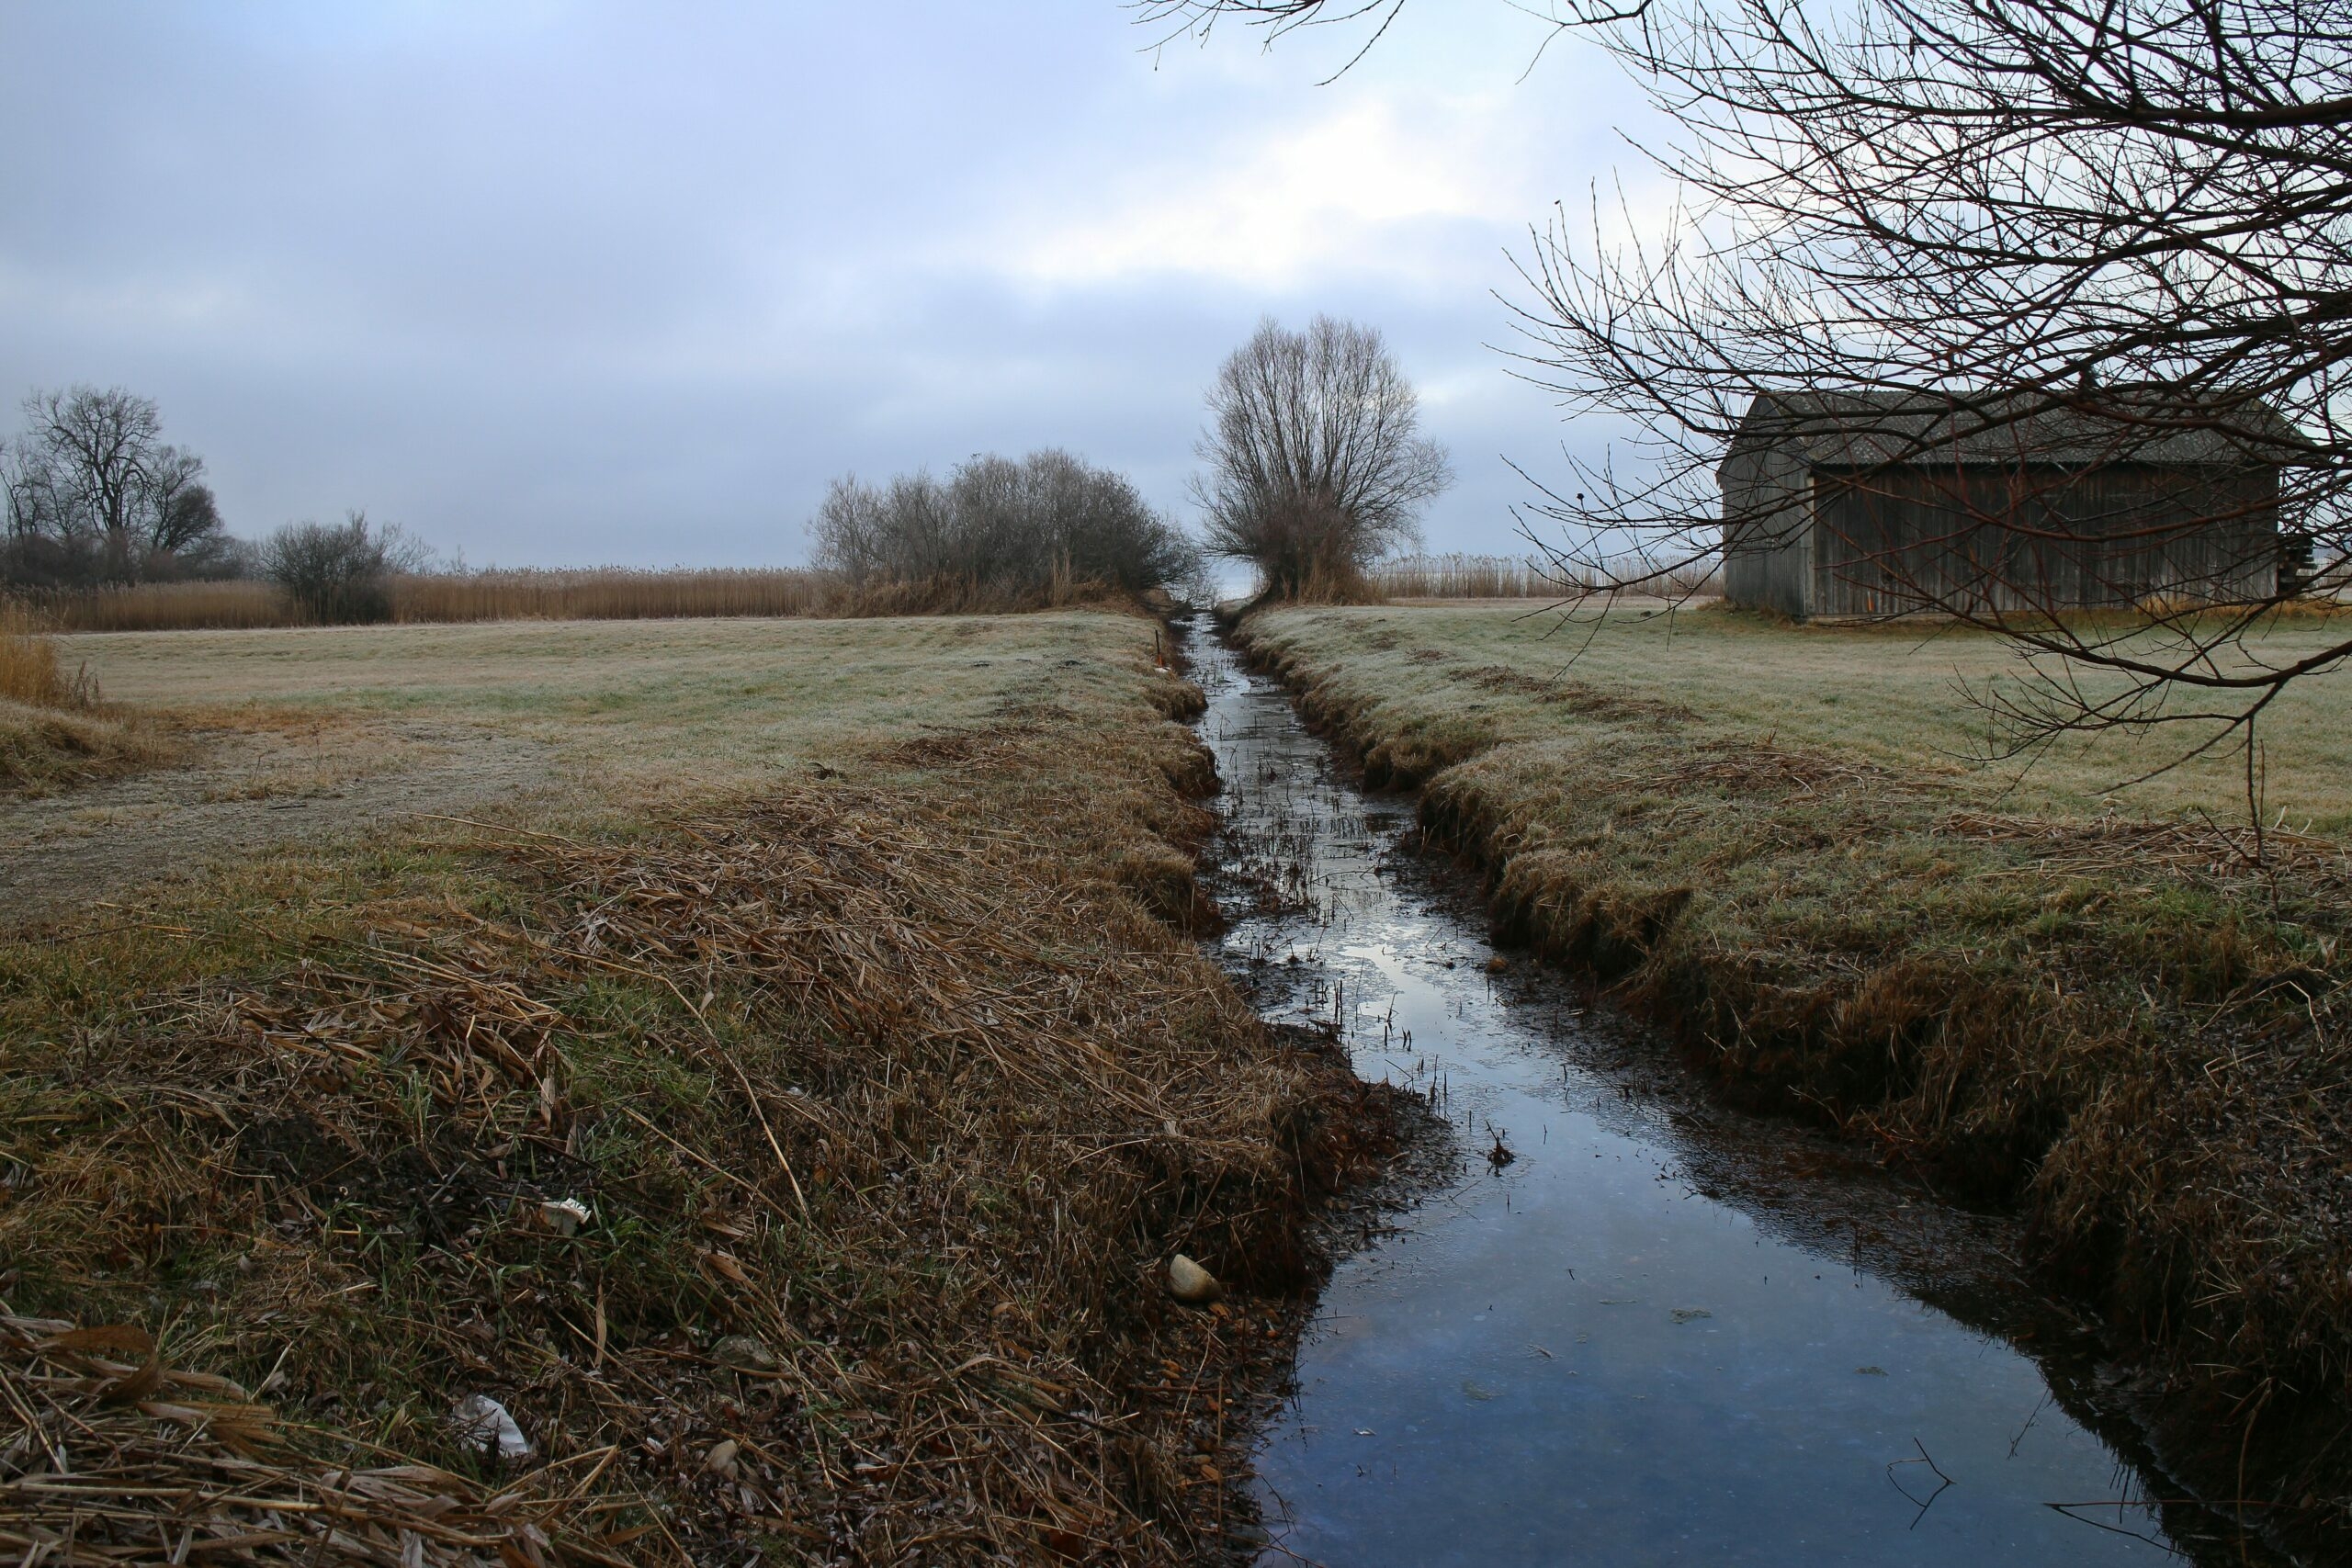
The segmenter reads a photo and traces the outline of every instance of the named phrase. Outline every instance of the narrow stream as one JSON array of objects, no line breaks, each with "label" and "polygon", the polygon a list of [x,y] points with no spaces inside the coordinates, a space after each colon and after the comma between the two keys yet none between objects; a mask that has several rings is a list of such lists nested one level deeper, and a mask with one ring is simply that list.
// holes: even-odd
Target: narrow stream
[{"label": "narrow stream", "polygon": [[1474,886],[1443,858],[1414,852],[1410,802],[1358,789],[1272,681],[1245,671],[1202,620],[1190,647],[1209,705],[1199,726],[1227,785],[1213,882],[1232,922],[1220,956],[1270,1019],[1337,1024],[1362,1075],[1411,1087],[1451,1123],[1459,1155],[1334,1274],[1296,1363],[1296,1385],[1255,1456],[1272,1564],[2000,1564],[2280,1563],[2280,1560],[2154,1469],[2087,1327],[2023,1281],[2007,1223],[1939,1203],[1809,1133],[1712,1107],[1653,1045],[1531,963],[1495,964]]}]

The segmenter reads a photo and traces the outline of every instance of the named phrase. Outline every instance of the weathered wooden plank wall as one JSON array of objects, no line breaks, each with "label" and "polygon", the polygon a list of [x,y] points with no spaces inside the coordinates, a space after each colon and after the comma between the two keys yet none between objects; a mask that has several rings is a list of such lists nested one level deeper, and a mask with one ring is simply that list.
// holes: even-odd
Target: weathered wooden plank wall
[{"label": "weathered wooden plank wall", "polygon": [[1719,472],[1725,505],[1725,596],[1731,603],[1774,609],[1798,619],[1806,615],[1814,571],[1813,494],[1808,468],[1794,454],[1781,446],[1750,446],[1729,457]]},{"label": "weathered wooden plank wall", "polygon": [[1804,615],[1881,616],[1930,604],[2004,612],[2132,605],[2154,599],[2240,601],[2267,597],[2274,589],[2278,558],[2277,471],[2181,469],[2120,463],[2086,471],[1968,469],[1942,473],[1914,468],[1850,473],[1819,469],[1814,474],[1814,545]]}]

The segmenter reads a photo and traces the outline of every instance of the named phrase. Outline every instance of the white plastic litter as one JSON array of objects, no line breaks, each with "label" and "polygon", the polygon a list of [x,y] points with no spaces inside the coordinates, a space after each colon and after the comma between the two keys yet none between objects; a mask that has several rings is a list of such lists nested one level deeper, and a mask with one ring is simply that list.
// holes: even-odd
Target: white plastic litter
[{"label": "white plastic litter", "polygon": [[560,1235],[571,1236],[592,1219],[592,1211],[578,1199],[567,1198],[562,1200],[541,1202],[540,1212],[541,1219]]},{"label": "white plastic litter", "polygon": [[451,1419],[462,1438],[486,1450],[494,1449],[500,1458],[513,1460],[529,1457],[534,1449],[507,1408],[497,1400],[477,1393],[459,1401],[453,1409]]}]

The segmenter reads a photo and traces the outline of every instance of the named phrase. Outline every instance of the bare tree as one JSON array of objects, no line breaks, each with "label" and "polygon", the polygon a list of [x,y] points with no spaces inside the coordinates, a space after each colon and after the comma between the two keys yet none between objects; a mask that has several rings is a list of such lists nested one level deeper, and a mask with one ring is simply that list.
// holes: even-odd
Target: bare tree
[{"label": "bare tree", "polygon": [[204,459],[175,446],[159,446],[149,468],[148,491],[142,509],[143,544],[149,550],[175,555],[221,532],[223,526],[214,493],[202,480]]},{"label": "bare tree", "polygon": [[[1561,14],[1611,48],[1681,131],[1650,155],[1680,194],[1663,225],[1629,211],[1558,212],[1521,259],[1520,369],[1569,406],[1632,422],[1630,446],[1541,485],[1530,515],[1568,592],[1645,592],[1735,548],[1769,548],[1801,513],[1726,506],[1717,468],[1773,422],[1835,414],[1857,457],[1837,478],[1871,518],[1929,498],[1943,521],[1897,540],[1857,527],[1832,570],[1878,592],[1883,614],[1938,613],[2011,637],[2033,663],[2027,683],[1991,696],[2018,748],[2082,728],[2192,725],[2195,749],[2252,739],[2254,722],[2291,682],[2352,659],[2352,637],[2277,659],[2255,632],[2352,549],[2345,369],[2352,361],[2352,0],[2170,0],[2123,8],[2095,0],[1579,1]],[[1198,29],[1228,17],[1279,29],[1351,17],[1382,28],[1395,14],[1335,0],[1153,0],[1148,17]],[[2123,502],[2091,497],[2114,474],[2166,467],[2194,448],[2216,478]],[[2205,545],[2222,535],[2274,540],[2267,563],[2215,556]],[[2284,459],[2275,493],[2233,481]]]},{"label": "bare tree", "polygon": [[0,451],[0,492],[5,492],[12,568],[37,557],[50,576],[133,579],[221,537],[221,520],[199,457],[160,441],[161,417],[155,401],[116,388],[34,391],[22,403],[27,429]]},{"label": "bare tree", "polygon": [[1443,446],[1420,434],[1418,395],[1374,329],[1318,315],[1305,332],[1288,332],[1270,319],[1223,364],[1207,397],[1210,423],[1196,449],[1207,467],[1193,482],[1213,552],[1254,563],[1268,594],[1285,598],[1348,592],[1380,555],[1418,540],[1419,513],[1452,481]]}]

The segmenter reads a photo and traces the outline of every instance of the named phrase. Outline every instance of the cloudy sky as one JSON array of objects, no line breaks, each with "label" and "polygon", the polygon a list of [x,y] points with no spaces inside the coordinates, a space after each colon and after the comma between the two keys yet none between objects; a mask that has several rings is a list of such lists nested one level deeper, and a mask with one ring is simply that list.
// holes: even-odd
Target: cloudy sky
[{"label": "cloudy sky", "polygon": [[803,525],[831,475],[946,467],[973,452],[1060,445],[1131,473],[1153,498],[1180,511],[1207,378],[1261,316],[1352,315],[1388,333],[1462,475],[1427,521],[1433,548],[1507,549],[1523,486],[1502,457],[1556,468],[1563,428],[1545,397],[1506,373],[1510,257],[1558,198],[1577,206],[1634,163],[1616,135],[1635,102],[1613,67],[1582,46],[1555,46],[1528,71],[1545,29],[1503,0],[1418,0],[1368,60],[1329,86],[1355,37],[1296,36],[1269,52],[1240,28],[1155,52],[1120,0],[776,0],[659,6],[520,1],[0,4],[0,430],[25,389],[79,382],[125,386],[160,400],[168,437],[204,454],[236,532],[362,507],[478,564],[771,564],[805,559]]}]

